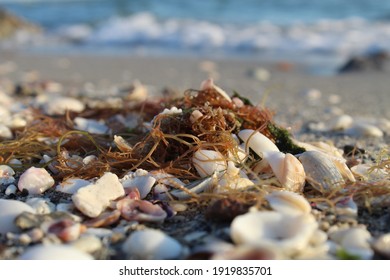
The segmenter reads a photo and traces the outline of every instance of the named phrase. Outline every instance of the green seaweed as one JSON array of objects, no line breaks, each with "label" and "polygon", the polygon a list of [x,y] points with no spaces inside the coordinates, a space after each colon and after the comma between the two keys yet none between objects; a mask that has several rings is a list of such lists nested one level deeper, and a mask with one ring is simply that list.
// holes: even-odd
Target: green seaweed
[{"label": "green seaweed", "polygon": [[270,133],[271,133],[275,140],[275,143],[279,150],[285,153],[298,154],[305,152],[304,148],[300,147],[293,143],[290,133],[285,129],[277,126],[269,121],[268,125],[268,129]]},{"label": "green seaweed", "polygon": [[233,91],[233,95],[232,96],[233,98],[236,97],[240,99],[245,105],[253,106],[252,102],[249,99],[242,96],[237,92],[235,91]]},{"label": "green seaweed", "polygon": [[358,260],[362,259],[358,256],[350,253],[343,249],[339,249],[338,251],[337,249],[336,256],[339,258],[337,259],[344,260]]}]

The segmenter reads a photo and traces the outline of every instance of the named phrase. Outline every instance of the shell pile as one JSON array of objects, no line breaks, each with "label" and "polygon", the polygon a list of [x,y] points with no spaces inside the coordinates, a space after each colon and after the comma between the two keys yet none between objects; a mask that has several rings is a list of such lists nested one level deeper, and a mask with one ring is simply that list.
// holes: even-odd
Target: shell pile
[{"label": "shell pile", "polygon": [[199,91],[187,91],[182,98],[148,98],[146,87],[137,82],[134,91],[140,89],[138,93],[119,100],[86,98],[85,104],[76,98],[62,97],[51,98],[36,84],[29,89],[37,92],[19,99],[10,92],[1,93],[16,101],[11,113],[6,110],[7,105],[0,102],[0,110],[5,117],[0,120],[0,239],[2,250],[0,258],[11,259],[87,259],[189,259],[193,258],[228,259],[264,258],[269,259],[343,259],[347,258],[370,259],[375,257],[386,258],[390,256],[389,232],[372,233],[366,224],[360,223],[359,215],[368,209],[390,205],[389,149],[384,149],[375,162],[347,155],[331,144],[323,142],[303,142],[293,138],[287,131],[275,124],[270,111],[250,104],[239,96],[230,96],[210,79],[201,84]]}]

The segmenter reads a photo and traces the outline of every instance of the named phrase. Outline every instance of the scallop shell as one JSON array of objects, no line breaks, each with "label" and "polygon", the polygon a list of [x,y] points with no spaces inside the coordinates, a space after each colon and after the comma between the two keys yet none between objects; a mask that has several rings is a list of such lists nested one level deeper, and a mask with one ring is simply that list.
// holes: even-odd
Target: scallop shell
[{"label": "scallop shell", "polygon": [[306,175],[306,180],[311,183],[313,187],[319,187],[322,192],[326,192],[342,186],[346,183],[345,182],[339,170],[332,160],[323,153],[315,151],[306,151],[299,156],[299,160],[300,160],[304,168]]}]

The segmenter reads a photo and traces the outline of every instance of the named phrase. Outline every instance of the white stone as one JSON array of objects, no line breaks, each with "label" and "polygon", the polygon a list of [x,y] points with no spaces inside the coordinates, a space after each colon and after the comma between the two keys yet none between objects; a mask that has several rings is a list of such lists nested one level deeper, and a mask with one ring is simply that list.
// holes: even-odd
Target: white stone
[{"label": "white stone", "polygon": [[343,115],[334,117],[334,118],[330,120],[329,125],[330,130],[344,130],[348,128],[352,125],[354,120],[353,119],[351,116],[344,114]]},{"label": "white stone", "polygon": [[367,123],[362,123],[354,122],[354,124],[349,128],[345,130],[345,133],[353,137],[374,137],[378,138],[383,137],[384,133],[377,126]]},{"label": "white stone", "polygon": [[35,212],[33,208],[24,202],[13,200],[0,199],[0,233],[4,234],[8,232],[18,232],[19,230],[17,226],[14,223],[15,218],[19,215],[24,212],[28,212],[33,213]]},{"label": "white stone", "polygon": [[13,169],[10,166],[6,165],[0,165],[0,185],[5,185],[12,184],[15,180],[13,176],[15,173]]},{"label": "white stone", "polygon": [[163,232],[159,230],[151,229],[145,229],[147,230],[137,231],[133,232],[124,243],[122,247],[122,251],[127,254],[129,259],[154,260],[159,260],[176,259],[180,257],[183,251],[182,245],[178,241],[167,235]]},{"label": "white stone", "polygon": [[109,132],[109,128],[103,123],[95,120],[83,118],[81,117],[76,117],[74,120],[75,124],[75,128],[79,130],[86,131],[93,134],[105,134]]},{"label": "white stone", "polygon": [[93,260],[92,256],[74,247],[67,245],[45,245],[39,244],[41,245],[36,245],[28,249],[22,254],[19,257],[20,260]]},{"label": "white stone", "polygon": [[25,171],[20,177],[18,183],[18,189],[22,192],[24,188],[25,189],[30,193],[28,194],[41,194],[54,185],[54,180],[51,176],[44,168],[39,168],[31,167]]},{"label": "white stone", "polygon": [[93,253],[97,251],[102,248],[103,245],[101,239],[93,235],[89,234],[84,234],[78,239],[72,242],[71,245],[80,250],[87,253]]},{"label": "white stone", "polygon": [[50,98],[47,103],[44,104],[43,109],[46,114],[51,115],[63,115],[68,111],[78,112],[76,113],[82,112],[85,108],[85,106],[83,102],[74,98],[68,97],[57,97],[55,98]]},{"label": "white stone", "polygon": [[117,176],[113,173],[107,172],[98,180],[93,184],[84,187],[79,189],[74,195],[73,193],[72,199],[75,205],[81,212],[87,216],[92,217],[96,217],[101,214],[110,203],[110,201],[118,198],[125,195],[124,189]]},{"label": "white stone", "polygon": [[73,194],[77,192],[79,189],[88,185],[92,183],[90,181],[78,178],[70,178],[66,180],[57,185],[56,188],[57,191],[69,194]]},{"label": "white stone", "polygon": [[8,185],[5,191],[5,194],[8,195],[15,194],[17,190],[17,187],[13,184],[9,185]]}]

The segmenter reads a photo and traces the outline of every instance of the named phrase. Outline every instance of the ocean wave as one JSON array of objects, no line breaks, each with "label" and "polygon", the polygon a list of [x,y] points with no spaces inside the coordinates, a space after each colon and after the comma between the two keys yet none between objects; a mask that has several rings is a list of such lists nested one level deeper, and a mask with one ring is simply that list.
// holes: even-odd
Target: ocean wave
[{"label": "ocean wave", "polygon": [[157,48],[163,50],[176,50],[201,52],[214,51],[232,53],[274,52],[295,53],[321,53],[345,55],[359,54],[374,48],[390,51],[390,21],[368,21],[361,18],[350,18],[339,20],[329,20],[323,19],[311,24],[297,22],[289,25],[279,25],[265,21],[248,24],[222,24],[204,20],[184,19],[173,18],[165,20],[160,20],[151,13],[144,12],[125,17],[114,17],[96,26],[91,26],[84,24],[70,25],[59,28],[47,35],[53,42],[53,37],[63,43],[96,47],[107,46],[114,48],[119,47],[131,49],[140,47],[145,48]]}]

